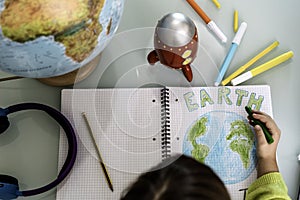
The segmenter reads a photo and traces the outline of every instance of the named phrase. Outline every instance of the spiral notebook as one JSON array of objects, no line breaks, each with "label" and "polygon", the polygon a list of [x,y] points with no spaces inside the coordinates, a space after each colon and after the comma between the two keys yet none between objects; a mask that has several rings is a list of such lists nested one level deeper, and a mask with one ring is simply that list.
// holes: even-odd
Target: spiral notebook
[{"label": "spiral notebook", "polygon": [[[188,155],[210,166],[219,176],[223,181],[228,189],[232,199],[243,199],[246,189],[256,178],[256,167],[255,144],[253,130],[248,124],[247,117],[244,107],[248,106],[265,112],[272,116],[270,87],[265,85],[257,86],[215,87],[180,87],[146,88],[91,89],[63,89],[62,94],[61,111],[72,121],[78,136],[78,157],[70,176],[57,189],[57,200],[78,199],[119,199],[123,191],[142,173],[148,171],[166,158],[174,154],[183,154]],[[89,134],[87,126],[82,116],[82,112],[86,113],[114,188],[114,193],[109,188],[97,158],[96,152]],[[60,142],[59,161],[60,167],[64,160],[67,148],[65,135],[61,134]]]}]

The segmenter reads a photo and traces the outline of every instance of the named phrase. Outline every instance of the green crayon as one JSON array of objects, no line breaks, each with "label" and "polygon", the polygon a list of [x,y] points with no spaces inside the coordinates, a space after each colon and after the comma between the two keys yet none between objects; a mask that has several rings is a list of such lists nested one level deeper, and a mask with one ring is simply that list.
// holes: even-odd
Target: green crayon
[{"label": "green crayon", "polygon": [[245,109],[249,116],[249,119],[252,120],[255,125],[259,125],[262,129],[266,138],[267,142],[270,144],[274,142],[274,140],[266,127],[265,124],[260,121],[256,119],[254,119],[252,115],[253,115],[252,109],[248,106],[246,106]]}]

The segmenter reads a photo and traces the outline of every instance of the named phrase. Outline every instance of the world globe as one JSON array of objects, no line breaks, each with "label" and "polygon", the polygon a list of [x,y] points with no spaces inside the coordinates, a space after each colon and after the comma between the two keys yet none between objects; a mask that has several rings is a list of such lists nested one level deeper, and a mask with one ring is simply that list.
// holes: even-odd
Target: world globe
[{"label": "world globe", "polygon": [[211,111],[200,116],[196,121],[192,123],[185,135],[183,145],[183,153],[194,158],[200,162],[204,163],[211,167],[222,180],[226,184],[233,184],[238,183],[246,179],[254,170],[257,162],[254,134],[252,129],[245,118],[233,112],[223,111]]},{"label": "world globe", "polygon": [[19,76],[34,78],[42,78],[58,76],[71,72],[93,61],[103,50],[115,33],[119,24],[123,9],[124,4],[124,0],[22,0],[0,0],[0,70]]}]

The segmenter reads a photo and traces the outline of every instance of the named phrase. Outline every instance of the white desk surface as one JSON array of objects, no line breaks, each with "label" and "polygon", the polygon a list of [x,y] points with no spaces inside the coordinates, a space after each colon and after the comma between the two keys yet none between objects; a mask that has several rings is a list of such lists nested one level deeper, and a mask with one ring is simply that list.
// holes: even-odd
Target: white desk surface
[{"label": "white desk surface", "polygon": [[[116,37],[102,53],[102,59],[98,67],[91,76],[73,87],[78,88],[113,87],[143,87],[154,84],[166,83],[173,86],[181,86],[187,84],[178,71],[179,80],[169,80],[164,74],[165,80],[153,77],[147,78],[142,72],[147,64],[146,55],[151,50],[153,38],[153,29],[156,25],[158,20],[164,15],[171,12],[182,12],[194,20],[199,31],[201,47],[205,49],[214,62],[216,67],[220,66],[225,56],[234,35],[233,28],[233,10],[239,10],[239,22],[244,21],[248,23],[248,28],[244,38],[226,74],[230,74],[275,40],[281,42],[278,47],[254,65],[261,64],[280,54],[289,50],[293,51],[295,55],[292,59],[281,65],[244,83],[252,85],[267,84],[271,86],[274,118],[283,132],[278,149],[278,161],[280,170],[287,184],[290,196],[295,199],[298,191],[300,174],[300,166],[296,156],[300,153],[300,110],[298,104],[300,97],[300,81],[299,77],[300,71],[300,28],[298,20],[300,19],[300,1],[294,0],[277,1],[271,0],[249,0],[245,1],[227,0],[219,0],[222,9],[217,9],[211,0],[195,0],[226,34],[229,40],[226,45],[222,45],[206,28],[203,22],[185,0],[126,0],[123,15]],[[55,178],[57,171],[57,164],[59,133],[59,128],[56,123],[43,113],[37,112],[14,115],[11,119],[12,125],[8,131],[0,136],[0,171],[4,174],[11,174],[19,179],[22,189],[31,189],[47,183]],[[23,102],[39,102],[60,109],[60,92],[63,87],[53,87],[45,85],[34,79],[22,79],[0,83],[0,106],[4,107]],[[210,86],[216,74],[212,74],[192,81],[191,85]],[[55,199],[55,190],[46,193],[29,199]],[[200,66],[194,66],[201,75],[201,69],[206,70]],[[10,75],[0,71],[0,77],[5,77]],[[210,69],[215,72],[218,68]]]}]

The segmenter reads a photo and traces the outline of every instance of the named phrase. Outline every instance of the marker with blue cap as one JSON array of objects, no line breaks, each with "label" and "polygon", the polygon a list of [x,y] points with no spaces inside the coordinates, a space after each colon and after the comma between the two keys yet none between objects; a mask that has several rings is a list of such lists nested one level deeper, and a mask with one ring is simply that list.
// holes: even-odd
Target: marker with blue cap
[{"label": "marker with blue cap", "polygon": [[221,67],[221,69],[216,80],[214,85],[217,86],[220,84],[228,68],[239,45],[243,37],[247,27],[247,23],[246,22],[242,22],[233,40],[230,48]]}]

